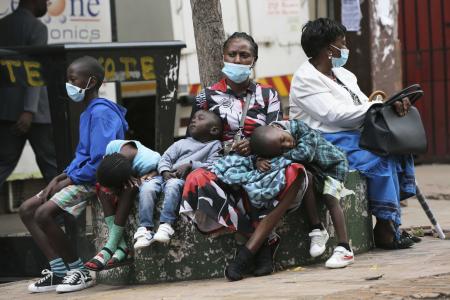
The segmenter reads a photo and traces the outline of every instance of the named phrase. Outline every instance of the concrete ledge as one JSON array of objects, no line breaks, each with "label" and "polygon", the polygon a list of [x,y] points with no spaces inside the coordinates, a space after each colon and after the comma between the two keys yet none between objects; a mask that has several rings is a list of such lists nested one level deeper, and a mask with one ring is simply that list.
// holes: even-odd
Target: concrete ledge
[{"label": "concrete ledge", "polygon": [[[156,243],[135,254],[135,264],[97,273],[97,282],[111,284],[150,283],[173,281],[204,279],[222,277],[225,264],[232,259],[236,246],[234,235],[225,235],[214,239],[201,234],[188,222],[180,220],[175,224],[175,236],[168,245]],[[308,236],[309,228],[304,211],[301,209],[284,217],[280,223],[277,230],[281,237],[281,244],[275,260],[276,268],[278,270],[300,265],[304,265],[326,260],[331,254],[336,242],[331,220],[323,205],[320,203],[321,217],[331,236],[326,253],[319,258],[313,259],[309,256],[309,240]],[[361,253],[373,248],[372,220],[368,210],[365,181],[357,172],[351,172],[345,186],[356,193],[343,198],[341,202],[346,218],[347,227],[352,246],[356,253]],[[103,220],[103,215],[99,202],[95,201],[92,205],[93,213],[94,244],[98,250],[105,244],[107,236],[107,228]],[[128,244],[132,247],[132,237],[138,225],[138,217],[135,209],[132,210],[126,230],[128,237]],[[154,218],[158,221],[159,211]]]}]

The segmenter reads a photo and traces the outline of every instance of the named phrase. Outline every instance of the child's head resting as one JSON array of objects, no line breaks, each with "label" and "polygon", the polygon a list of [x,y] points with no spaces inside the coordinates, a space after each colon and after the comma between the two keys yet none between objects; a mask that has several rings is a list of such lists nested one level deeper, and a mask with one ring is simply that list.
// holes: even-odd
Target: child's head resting
[{"label": "child's head resting", "polygon": [[97,170],[97,181],[100,185],[111,189],[114,191],[118,191],[122,189],[127,182],[131,179],[133,175],[132,162],[128,159],[121,153],[113,153],[104,157]]},{"label": "child's head resting", "polygon": [[[103,82],[104,78],[104,69],[101,65],[95,58],[88,56],[83,56],[73,61],[69,66],[67,70],[67,80],[69,85],[74,86],[71,90],[82,94],[81,91],[85,90],[86,95],[90,95],[94,94],[97,95],[99,89]],[[70,95],[70,90],[68,86],[67,88],[68,95],[71,99],[77,102],[84,100],[86,96],[82,97],[76,93],[74,97]]]},{"label": "child's head resting", "polygon": [[279,127],[275,126],[260,126],[254,130],[251,136],[250,141],[250,146],[252,150],[252,153],[264,158],[273,158],[281,155],[286,152],[295,147],[296,143],[294,137],[287,131]]},{"label": "child's head resting", "polygon": [[214,112],[210,111],[203,110],[199,110],[194,114],[188,127],[190,135],[195,139],[202,142],[206,142],[212,140],[221,139],[222,135],[223,126],[222,121]]}]

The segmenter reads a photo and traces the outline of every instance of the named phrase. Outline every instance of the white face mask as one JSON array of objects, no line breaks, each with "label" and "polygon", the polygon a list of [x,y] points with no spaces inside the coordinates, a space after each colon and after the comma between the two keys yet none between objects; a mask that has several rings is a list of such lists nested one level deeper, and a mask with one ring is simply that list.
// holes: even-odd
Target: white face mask
[{"label": "white face mask", "polygon": [[84,100],[85,95],[85,91],[88,90],[88,87],[90,83],[92,77],[89,77],[86,87],[84,89],[71,84],[67,82],[66,83],[66,88],[67,94],[72,101],[76,102],[80,102]]}]

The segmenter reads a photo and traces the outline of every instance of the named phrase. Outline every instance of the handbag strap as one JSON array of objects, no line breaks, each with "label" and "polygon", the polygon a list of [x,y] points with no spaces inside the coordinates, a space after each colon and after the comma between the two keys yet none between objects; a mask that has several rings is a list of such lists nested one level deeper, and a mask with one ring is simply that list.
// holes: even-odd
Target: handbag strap
[{"label": "handbag strap", "polygon": [[242,114],[239,125],[239,130],[242,134],[244,128],[245,122],[245,121],[250,104],[252,96],[253,95],[247,94],[246,97],[246,99],[242,113]]},{"label": "handbag strap", "polygon": [[390,98],[388,101],[384,102],[384,106],[388,106],[391,105],[397,101],[399,101],[406,97],[408,97],[412,105],[413,104],[417,101],[417,100],[423,96],[424,92],[425,91],[418,89],[420,90],[416,90],[410,91],[406,93],[399,94],[394,98]]},{"label": "handbag strap", "polygon": [[[421,90],[421,86],[418,84],[414,84],[412,85],[407,87],[388,98],[384,103],[386,105],[390,105],[397,101],[398,101],[404,98],[405,96],[405,94],[407,94],[411,92],[417,91],[422,91],[422,93],[423,95],[423,91]],[[414,103],[417,99],[418,101],[418,98],[414,100]],[[412,100],[411,103],[413,103]]]}]

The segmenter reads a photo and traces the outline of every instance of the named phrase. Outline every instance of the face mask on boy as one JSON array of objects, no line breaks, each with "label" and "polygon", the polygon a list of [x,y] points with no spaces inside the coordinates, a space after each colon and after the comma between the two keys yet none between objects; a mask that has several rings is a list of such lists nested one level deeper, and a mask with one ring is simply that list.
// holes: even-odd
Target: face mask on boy
[{"label": "face mask on boy", "polygon": [[232,63],[224,62],[224,66],[222,70],[223,73],[232,81],[236,83],[241,83],[248,79],[251,73],[251,70],[253,66],[253,62],[251,65],[236,64]]},{"label": "face mask on boy", "polygon": [[92,77],[89,77],[86,87],[84,89],[71,84],[67,82],[66,83],[66,88],[67,94],[71,100],[75,102],[82,102],[85,96],[85,91],[88,90],[88,87],[90,83]]},{"label": "face mask on boy", "polygon": [[345,65],[348,59],[349,55],[349,49],[344,49],[346,48],[341,49],[333,45],[331,45],[331,46],[340,51],[341,55],[339,58],[332,57],[331,59],[332,65],[334,68],[341,67]]}]

